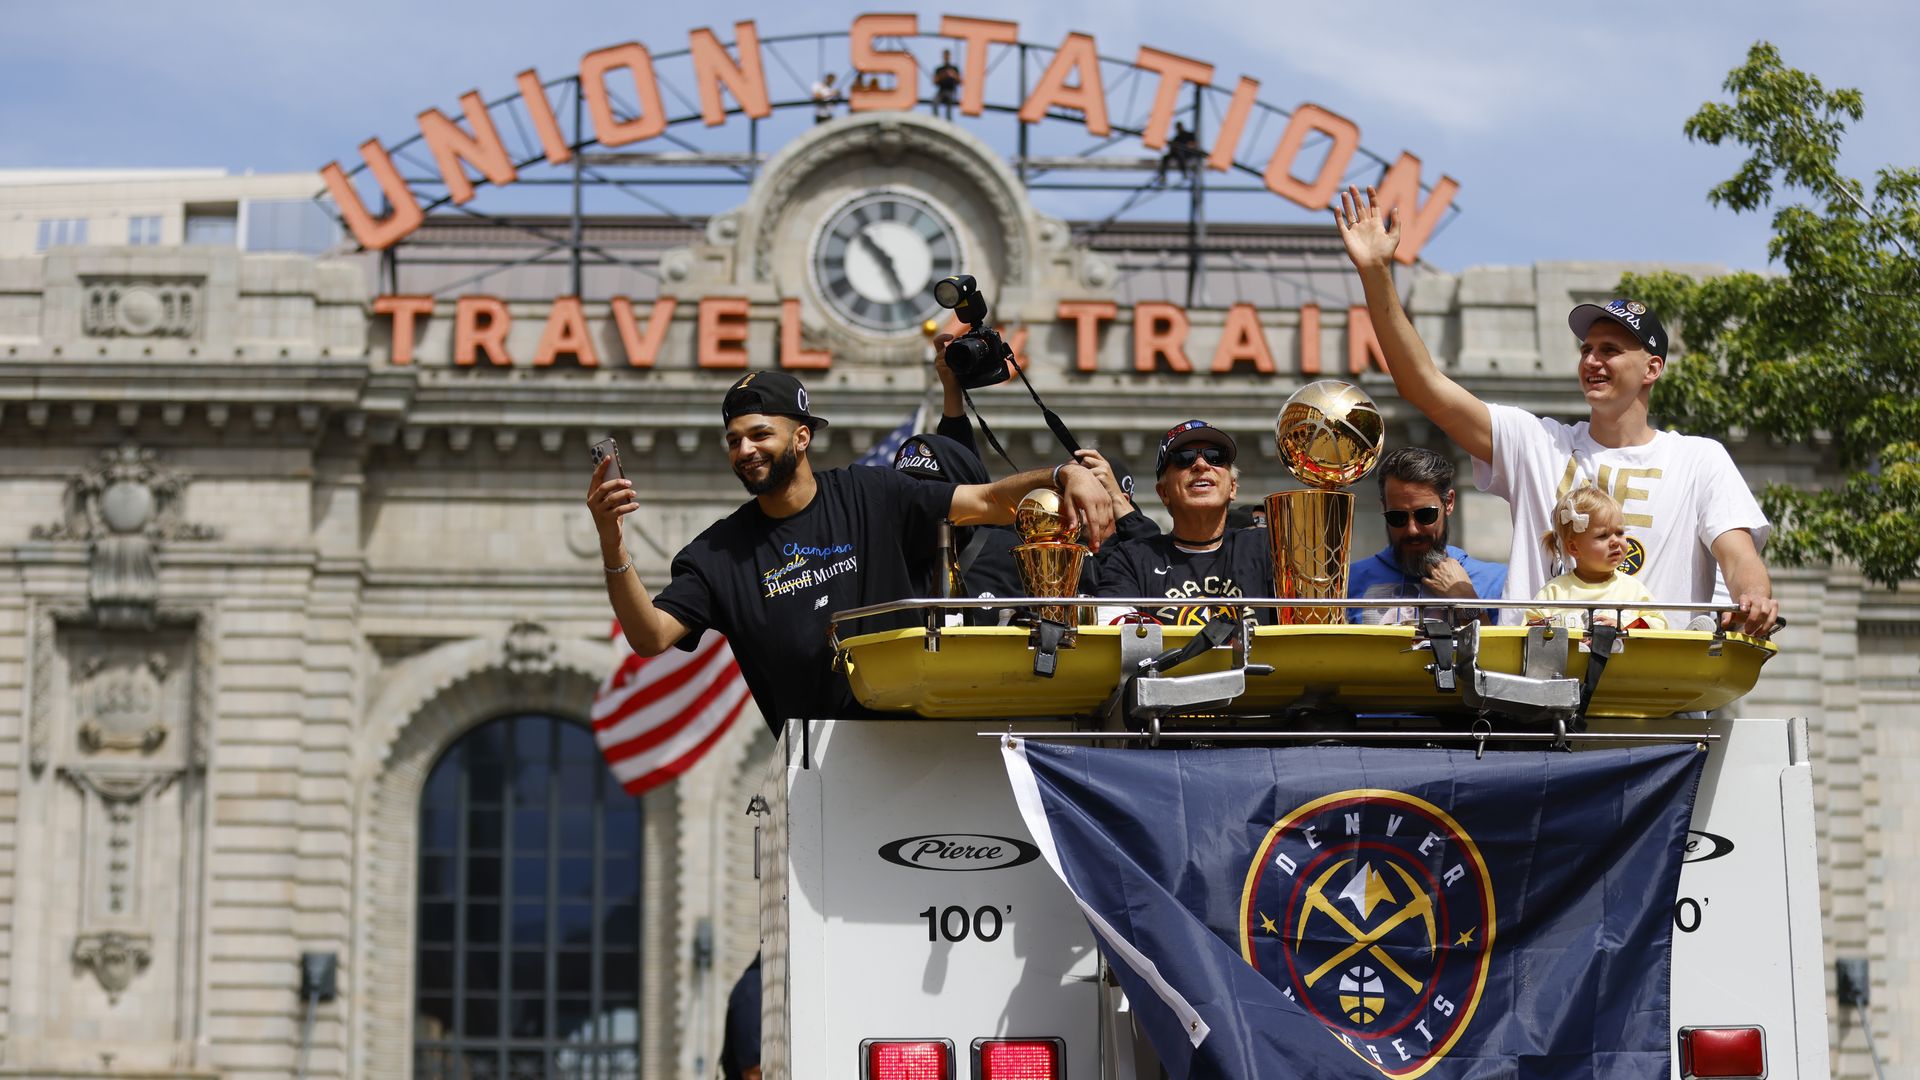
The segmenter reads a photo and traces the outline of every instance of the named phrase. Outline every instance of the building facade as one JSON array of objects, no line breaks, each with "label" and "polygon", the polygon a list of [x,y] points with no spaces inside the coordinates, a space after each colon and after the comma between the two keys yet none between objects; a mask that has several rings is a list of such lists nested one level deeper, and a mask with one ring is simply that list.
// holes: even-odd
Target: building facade
[{"label": "building facade", "polygon": [[[628,546],[656,588],[675,549],[743,499],[721,451],[718,398],[742,366],[795,368],[832,424],[813,444],[826,465],[847,463],[927,401],[932,383],[921,311],[862,277],[863,208],[920,236],[889,254],[976,274],[1036,386],[1084,439],[1142,470],[1169,424],[1201,416],[1241,439],[1246,501],[1290,485],[1266,435],[1288,393],[1321,375],[1357,380],[1384,406],[1392,445],[1448,446],[1396,396],[1373,354],[1338,239],[1325,229],[1215,225],[1201,303],[1177,301],[1155,226],[1097,228],[1041,214],[1001,156],[954,125],[905,114],[843,118],[807,131],[773,155],[738,207],[697,220],[594,219],[589,240],[620,255],[570,298],[555,266],[508,267],[472,280],[452,262],[418,269],[404,292],[297,208],[318,187],[312,177],[37,176],[0,186],[0,1076],[109,1077],[712,1076],[728,988],[758,947],[748,799],[768,766],[771,740],[751,713],[682,780],[630,800],[594,756],[583,720],[611,658],[599,556],[584,500],[590,443],[613,434],[641,497]],[[1775,570],[1789,626],[1745,713],[1808,715],[1813,731],[1829,956],[1870,960],[1873,1030],[1887,1065],[1910,1062],[1920,1030],[1900,1001],[1920,989],[1920,947],[1911,938],[1920,762],[1920,597],[1866,587],[1847,567]],[[1444,368],[1480,396],[1559,416],[1584,415],[1564,313],[1639,265],[1548,263],[1403,275],[1413,317]],[[1059,459],[1059,450],[1020,390],[976,394],[1011,456],[1026,466]],[[1752,434],[1730,447],[1752,484],[1830,478],[1818,455]],[[1511,533],[1504,502],[1464,490],[1457,540],[1479,557],[1503,559]],[[431,218],[421,240],[509,264],[515,230]],[[1871,1076],[1858,1014],[1831,1003],[1835,1075]],[[301,955],[333,957],[338,995],[307,1008]],[[1357,555],[1382,543],[1370,525],[1354,540]]]}]

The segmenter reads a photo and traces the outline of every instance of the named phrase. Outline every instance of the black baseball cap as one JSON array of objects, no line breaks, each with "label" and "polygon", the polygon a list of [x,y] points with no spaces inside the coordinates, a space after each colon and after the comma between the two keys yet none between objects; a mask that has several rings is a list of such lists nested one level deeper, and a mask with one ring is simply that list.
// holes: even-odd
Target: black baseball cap
[{"label": "black baseball cap", "polygon": [[783,370],[750,372],[735,382],[723,398],[722,411],[723,425],[738,416],[757,413],[790,417],[798,420],[817,431],[827,425],[827,421],[810,413],[808,392],[800,381]]},{"label": "black baseball cap", "polygon": [[1606,305],[1584,304],[1575,307],[1568,316],[1568,323],[1576,338],[1584,342],[1592,325],[1602,318],[1609,319],[1626,329],[1651,355],[1667,357],[1670,342],[1660,321],[1643,303],[1632,299],[1617,298],[1608,301]]},{"label": "black baseball cap", "polygon": [[1227,456],[1223,465],[1231,465],[1237,456],[1237,448],[1232,438],[1223,431],[1208,424],[1204,420],[1192,419],[1179,424],[1167,431],[1160,443],[1155,470],[1156,478],[1165,473],[1171,453],[1190,445],[1212,445],[1223,449]]}]

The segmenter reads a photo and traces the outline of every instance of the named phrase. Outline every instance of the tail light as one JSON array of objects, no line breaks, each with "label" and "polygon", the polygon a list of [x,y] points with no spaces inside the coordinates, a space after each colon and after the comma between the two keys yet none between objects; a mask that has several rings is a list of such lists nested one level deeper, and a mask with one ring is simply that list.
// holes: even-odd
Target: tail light
[{"label": "tail light", "polygon": [[1679,1033],[1680,1075],[1685,1080],[1700,1078],[1721,1078],[1725,1080],[1759,1080],[1766,1076],[1764,1030],[1757,1026],[1683,1027]]},{"label": "tail light", "polygon": [[862,1080],[953,1080],[953,1047],[951,1041],[943,1039],[901,1040],[868,1039],[861,1043]]},{"label": "tail light", "polygon": [[983,1039],[973,1042],[974,1080],[1061,1080],[1065,1073],[1063,1040],[1056,1038]]}]

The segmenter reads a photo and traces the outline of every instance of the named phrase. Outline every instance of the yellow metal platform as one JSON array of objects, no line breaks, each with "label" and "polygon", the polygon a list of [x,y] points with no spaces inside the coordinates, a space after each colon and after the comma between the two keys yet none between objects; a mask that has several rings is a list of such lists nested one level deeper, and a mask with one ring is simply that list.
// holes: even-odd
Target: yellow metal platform
[{"label": "yellow metal platform", "polygon": [[[867,707],[939,718],[1003,718],[1091,714],[1108,698],[1119,680],[1121,634],[1138,632],[1129,626],[1083,626],[1073,646],[1058,650],[1058,670],[1051,679],[1034,676],[1028,629],[1017,627],[957,627],[940,630],[938,652],[925,649],[926,629],[892,630],[843,639],[853,693]],[[1331,701],[1352,712],[1454,713],[1466,709],[1457,692],[1438,692],[1428,668],[1434,653],[1414,647],[1418,635],[1412,626],[1257,626],[1248,662],[1273,666],[1273,674],[1247,678],[1248,689],[1227,711],[1262,714],[1304,701]],[[1775,645],[1733,633],[1722,638],[1715,656],[1711,632],[1635,630],[1624,638],[1624,648],[1611,657],[1586,715],[1594,718],[1649,719],[1721,707],[1750,691]],[[1484,670],[1520,674],[1526,627],[1487,627],[1480,630],[1479,664]],[[1226,669],[1231,653],[1216,648],[1167,674],[1181,675]],[[1182,645],[1197,631],[1195,627],[1163,626],[1164,648]],[[1589,655],[1576,647],[1568,656],[1566,676],[1584,678]]]}]

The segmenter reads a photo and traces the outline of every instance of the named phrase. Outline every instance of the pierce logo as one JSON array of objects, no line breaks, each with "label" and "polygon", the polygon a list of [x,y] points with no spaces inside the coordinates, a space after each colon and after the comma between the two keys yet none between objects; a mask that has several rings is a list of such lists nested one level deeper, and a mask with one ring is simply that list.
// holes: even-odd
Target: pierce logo
[{"label": "pierce logo", "polygon": [[987,834],[956,833],[915,836],[889,842],[879,848],[878,853],[883,860],[906,868],[947,872],[997,870],[1023,865],[1039,857],[1039,850],[1031,843],[1013,838]]},{"label": "pierce logo", "polygon": [[1445,810],[1413,795],[1382,789],[1355,789],[1324,796],[1286,813],[1269,831],[1250,861],[1241,903],[1240,944],[1243,957],[1366,1063],[1390,1078],[1418,1078],[1446,1058],[1473,1019],[1488,979],[1497,922],[1489,870],[1473,840]]},{"label": "pierce logo", "polygon": [[1683,863],[1693,863],[1709,861],[1730,854],[1735,848],[1734,842],[1726,837],[1698,830],[1689,830],[1685,842],[1682,859]]}]

